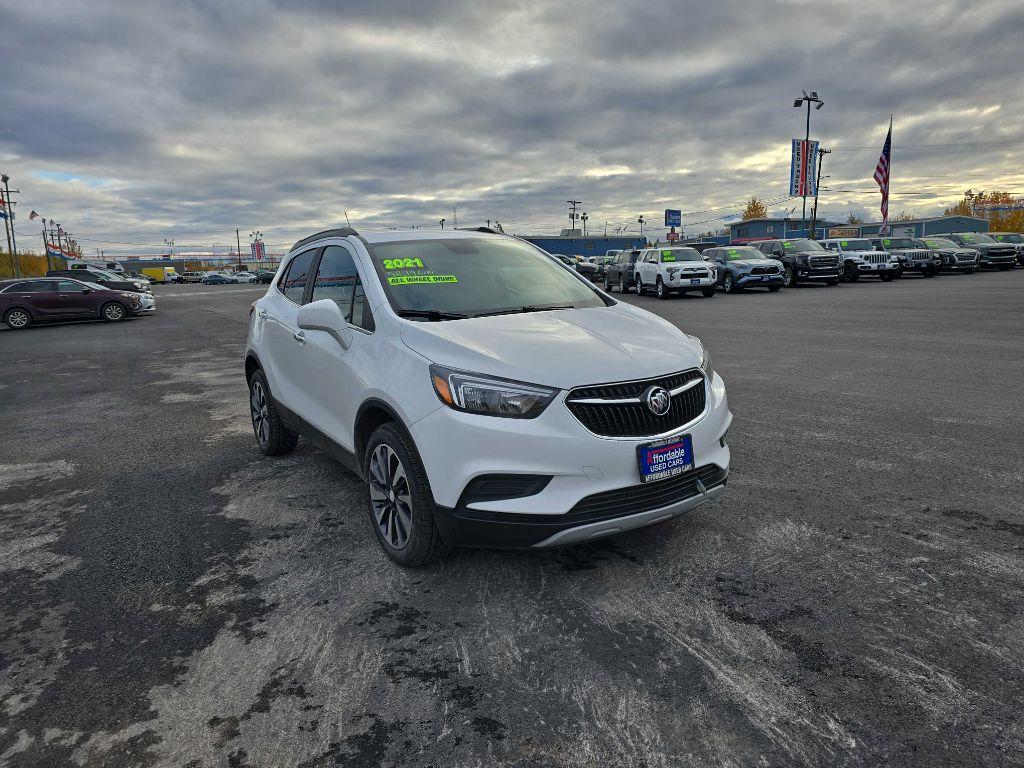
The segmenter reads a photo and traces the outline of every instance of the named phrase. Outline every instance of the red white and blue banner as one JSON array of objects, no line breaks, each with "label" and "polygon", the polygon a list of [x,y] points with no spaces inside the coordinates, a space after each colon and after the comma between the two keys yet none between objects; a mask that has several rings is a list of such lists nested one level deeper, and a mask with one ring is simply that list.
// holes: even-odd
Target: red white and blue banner
[{"label": "red white and blue banner", "polygon": [[263,261],[265,257],[265,249],[263,241],[258,240],[251,242],[251,253],[254,260],[259,261]]},{"label": "red white and blue banner", "polygon": [[46,243],[46,247],[47,255],[51,257],[69,259],[73,258],[70,254],[66,252],[61,248],[51,243]]},{"label": "red white and blue banner", "polygon": [[816,175],[817,153],[819,142],[794,139],[792,143],[792,153],[790,187],[790,196],[797,197],[804,197],[816,195]]}]

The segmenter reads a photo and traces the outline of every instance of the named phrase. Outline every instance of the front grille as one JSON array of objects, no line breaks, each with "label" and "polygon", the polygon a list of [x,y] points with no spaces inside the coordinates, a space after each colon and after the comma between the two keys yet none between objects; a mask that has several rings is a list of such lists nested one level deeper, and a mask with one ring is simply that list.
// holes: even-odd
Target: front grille
[{"label": "front grille", "polygon": [[751,270],[751,274],[759,275],[764,274],[779,274],[779,269],[775,266],[769,266],[767,267],[753,267]]},{"label": "front grille", "polygon": [[[614,384],[584,387],[572,390],[566,398],[566,404],[570,411],[588,430],[597,435],[611,437],[648,437],[670,432],[696,419],[705,411],[706,395],[701,370],[692,370],[657,378]],[[661,386],[670,391],[696,380],[702,383],[672,397],[668,413],[657,417],[639,397],[650,385]],[[636,398],[636,402],[622,403],[580,403],[579,400],[622,400]]]},{"label": "front grille", "polygon": [[809,265],[813,268],[819,268],[836,267],[838,263],[837,257],[827,256],[811,256],[809,259]]},{"label": "front grille", "polygon": [[715,465],[706,465],[665,480],[602,492],[586,497],[577,503],[565,516],[575,524],[641,513],[661,508],[700,494],[698,479],[708,489],[722,484],[727,476],[727,471]]},{"label": "front grille", "polygon": [[888,254],[878,253],[876,254],[868,254],[863,257],[864,261],[871,264],[883,264],[888,262],[889,258]]},{"label": "front grille", "polygon": [[957,263],[973,263],[976,261],[976,257],[974,254],[962,253],[955,253]]},{"label": "front grille", "polygon": [[995,249],[993,248],[988,250],[988,256],[996,258],[1015,258],[1015,249],[1009,248],[1003,248]]}]

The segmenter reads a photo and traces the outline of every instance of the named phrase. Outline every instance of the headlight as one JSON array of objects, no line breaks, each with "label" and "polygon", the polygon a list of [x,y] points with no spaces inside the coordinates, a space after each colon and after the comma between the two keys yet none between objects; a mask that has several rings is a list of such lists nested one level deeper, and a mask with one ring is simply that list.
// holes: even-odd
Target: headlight
[{"label": "headlight", "polygon": [[135,282],[134,285],[134,287],[138,289],[142,289],[144,287],[142,282]]},{"label": "headlight", "polygon": [[668,276],[672,277],[678,272],[682,269],[678,267],[670,267],[666,269]]},{"label": "headlight", "polygon": [[534,418],[542,412],[557,394],[557,389],[498,378],[431,365],[430,370],[431,381],[439,399],[453,409],[476,414],[515,418]]},{"label": "headlight", "polygon": [[709,384],[712,382],[715,374],[711,356],[706,347],[703,347],[703,355],[700,367],[707,377]]}]

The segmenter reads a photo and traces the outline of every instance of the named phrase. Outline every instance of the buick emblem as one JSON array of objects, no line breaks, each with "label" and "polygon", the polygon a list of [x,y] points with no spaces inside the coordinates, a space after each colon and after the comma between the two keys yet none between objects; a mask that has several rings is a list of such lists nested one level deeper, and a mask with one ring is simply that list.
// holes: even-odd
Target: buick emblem
[{"label": "buick emblem", "polygon": [[657,416],[663,416],[669,411],[671,403],[671,395],[665,388],[658,386],[652,386],[647,388],[642,397],[650,411]]}]

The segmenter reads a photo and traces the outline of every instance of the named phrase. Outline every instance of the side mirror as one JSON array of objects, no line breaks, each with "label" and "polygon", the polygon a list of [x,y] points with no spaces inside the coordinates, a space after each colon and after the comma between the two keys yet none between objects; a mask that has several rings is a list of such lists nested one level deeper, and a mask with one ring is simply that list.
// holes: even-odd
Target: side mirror
[{"label": "side mirror", "polygon": [[348,349],[353,341],[352,333],[337,303],[330,299],[323,299],[303,305],[299,309],[297,315],[297,323],[300,329],[322,331],[333,337],[343,349]]},{"label": "side mirror", "polygon": [[93,289],[86,287],[82,289],[81,288],[81,293],[84,294],[88,294],[93,292]]}]

